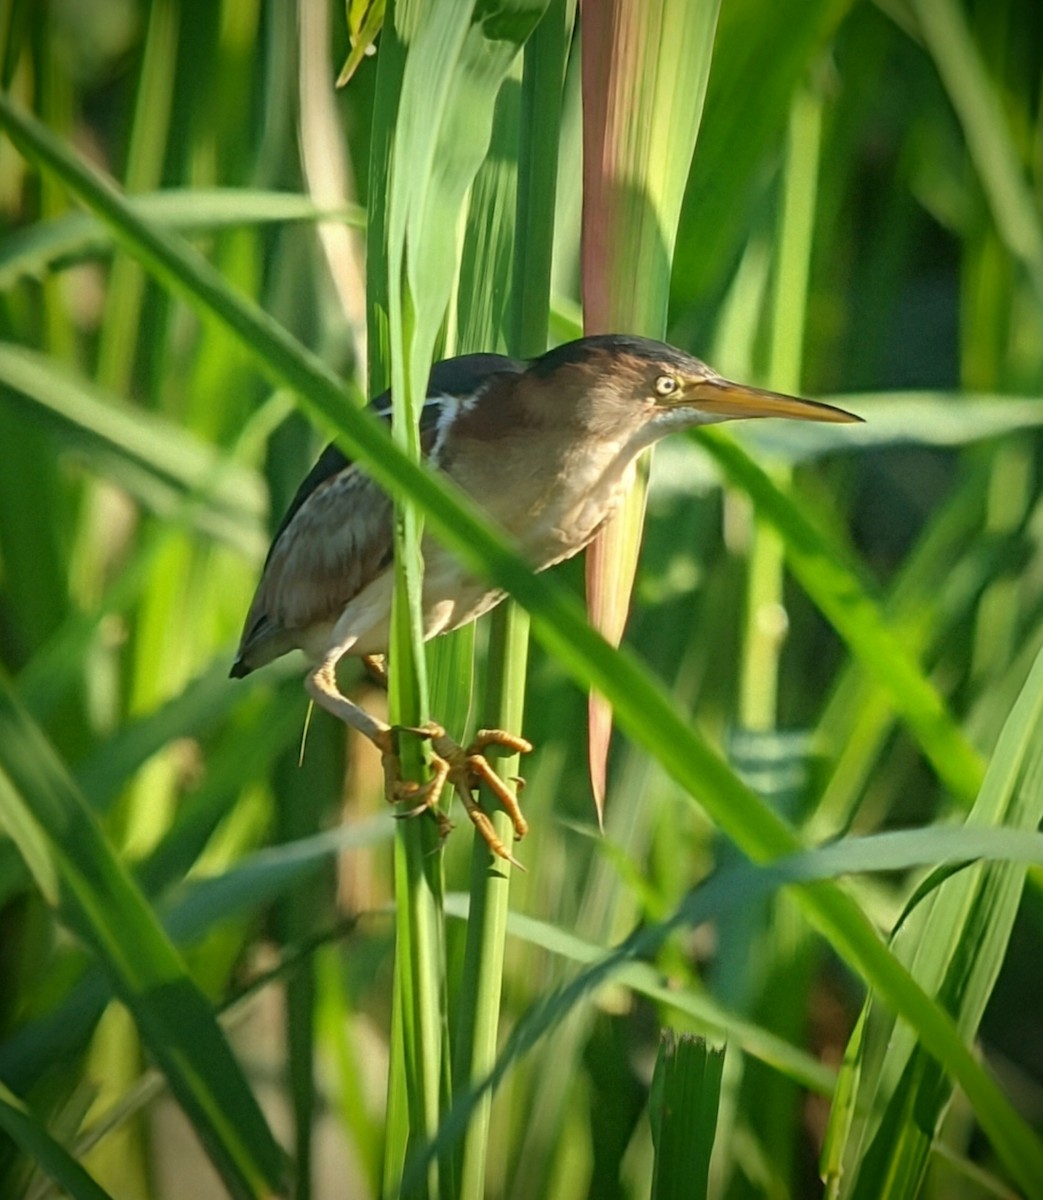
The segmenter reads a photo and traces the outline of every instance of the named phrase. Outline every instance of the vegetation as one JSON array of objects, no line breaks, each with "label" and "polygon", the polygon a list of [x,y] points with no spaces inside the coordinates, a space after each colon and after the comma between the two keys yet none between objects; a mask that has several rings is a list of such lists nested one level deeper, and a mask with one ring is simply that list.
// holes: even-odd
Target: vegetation
[{"label": "vegetation", "polygon": [[[0,1195],[545,1197],[1043,1195],[1043,1016],[1038,1001],[1043,911],[1043,522],[1039,428],[1043,421],[1043,14],[1030,1],[657,0],[584,4],[582,39],[568,0],[397,0],[375,42],[382,5],[187,0],[10,1],[0,9],[0,830]],[[750,424],[663,444],[621,527],[593,561],[535,577],[467,499],[419,467],[410,416],[432,357],[478,348],[530,355],[578,333],[585,326],[665,336],[733,377],[835,401],[867,418],[858,430]],[[524,874],[494,865],[465,819],[440,849],[433,822],[389,820],[375,755],[320,712],[309,724],[298,662],[286,661],[233,684],[226,673],[270,533],[324,439],[332,434],[394,492],[401,513],[390,704],[395,720],[519,726],[537,747],[526,761]],[[421,648],[412,607],[424,527],[515,596],[478,628]],[[390,380],[401,400],[392,442],[358,407]],[[384,696],[350,663],[342,680],[374,708]],[[604,837],[591,797],[606,752]],[[621,649],[612,648],[634,575],[633,606]]]}]

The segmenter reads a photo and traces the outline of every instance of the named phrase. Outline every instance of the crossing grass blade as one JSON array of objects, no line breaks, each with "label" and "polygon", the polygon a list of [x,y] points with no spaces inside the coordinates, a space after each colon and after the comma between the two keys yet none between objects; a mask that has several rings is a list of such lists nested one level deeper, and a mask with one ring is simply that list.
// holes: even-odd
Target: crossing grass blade
[{"label": "crossing grass blade", "polygon": [[[763,867],[746,861],[721,871],[689,896],[666,919],[636,929],[605,954],[598,957],[560,988],[545,994],[519,1019],[491,1074],[457,1103],[440,1130],[438,1147],[427,1147],[428,1156],[443,1150],[462,1134],[474,1105],[484,1090],[497,1088],[515,1066],[549,1032],[564,1022],[582,1000],[654,955],[656,949],[679,930],[698,927],[798,882],[811,886],[855,873],[900,870],[943,863],[961,865],[980,860],[1023,867],[1043,863],[1043,834],[1005,828],[932,828],[842,839],[827,846],[804,850]],[[1009,1131],[1020,1148],[1003,1156],[1006,1167],[1015,1173],[1027,1195],[1043,1195],[1043,1186],[1032,1174],[1032,1163],[1043,1161],[1043,1147],[1031,1126],[1010,1109],[1008,1116],[1017,1126]],[[922,1034],[927,1025],[939,1030],[950,1022],[943,1008],[925,997],[929,1011],[916,1026]],[[981,1084],[994,1089],[978,1064]]]},{"label": "crossing grass blade", "polygon": [[189,977],[179,957],[129,876],[117,861],[86,806],[37,728],[6,691],[0,693],[0,740],[4,770],[0,776],[0,803],[5,827],[17,845],[44,896],[68,925],[92,950],[110,978],[113,989],[129,1009],[145,1044],[155,1059],[233,1195],[262,1197],[282,1185],[284,1158],[205,998]]},{"label": "crossing grass blade", "polygon": [[[569,615],[553,593],[532,584],[518,569],[515,580],[517,591],[538,608],[543,604],[544,620],[539,626],[540,635],[562,656],[562,662],[588,683],[595,677],[616,686],[622,712],[629,710],[628,719],[645,744],[657,749],[674,774],[685,782],[685,786],[697,788],[707,806],[726,828],[748,846],[764,854],[774,853],[785,846],[778,838],[773,842],[769,827],[756,816],[743,792],[709,763],[705,749],[683,723],[670,718],[669,709],[664,713],[663,698],[641,686],[648,681],[632,671],[628,658],[598,658],[603,652],[597,642],[585,641],[581,624],[575,622],[575,611]],[[451,505],[446,509],[443,494],[431,489],[418,475],[410,474],[408,468],[363,427],[346,414],[342,423],[356,442],[368,444],[376,473],[384,472],[383,478],[392,485],[396,473],[387,468],[390,462],[400,474],[404,485],[426,497],[431,519],[449,536],[455,523],[465,532],[456,544],[462,544],[466,535],[476,529],[481,540],[481,524],[467,525],[466,511]],[[283,379],[291,380],[310,395],[316,408],[335,418],[338,406],[347,403],[350,390],[312,362],[302,368],[300,356],[290,349],[286,340],[277,329],[269,329],[270,341],[265,343],[265,357],[275,364]],[[850,923],[843,926],[847,933],[841,937],[834,926],[834,937],[839,947],[861,963],[864,978],[891,980],[891,990],[885,989],[907,1014],[912,1014],[919,1028],[925,1020],[923,1009],[917,1009],[918,1002],[911,992],[904,992],[896,977],[888,975],[889,968],[874,959],[869,944],[859,941]],[[759,114],[767,114],[775,121],[786,108],[786,103],[765,103],[765,95],[773,94],[767,83],[774,87],[774,67],[780,64],[791,72],[802,54],[807,58],[807,47],[796,37],[767,39],[767,48],[774,57],[771,66],[757,77],[766,86],[758,91],[747,86],[745,93],[753,104],[755,90]],[[969,1091],[983,1117],[983,1124],[1001,1145],[1015,1125],[1007,1121],[1007,1112],[1002,1106],[990,1105],[988,1092],[959,1051],[953,1051],[947,1058],[947,1063],[964,1082],[971,1081]],[[730,200],[724,223],[733,232],[742,222],[739,218],[746,207],[735,199],[746,193],[741,188],[730,190],[737,174],[726,169],[728,156],[718,158],[715,180]],[[729,251],[722,252],[717,240],[708,242],[704,231],[699,245],[701,257],[693,274],[681,272],[686,283],[711,275],[711,269],[729,257]],[[211,288],[209,293],[216,309],[226,313],[226,317],[241,330],[248,330],[247,339],[254,338],[254,349],[259,349],[264,336],[257,341],[256,334],[257,326],[227,305],[227,295]],[[735,131],[739,122],[749,119],[750,109],[743,106],[743,91],[733,89],[732,97],[736,102],[725,114],[725,127]],[[747,139],[740,137],[720,137],[720,146],[726,146],[727,154],[749,162],[758,162],[756,152],[748,155]],[[502,547],[486,538],[484,546],[494,570],[506,572],[500,578],[512,577]],[[661,728],[666,740],[676,739],[675,748],[680,754],[673,754],[669,745],[658,743],[651,729],[661,714],[666,722]],[[165,257],[161,239],[149,243],[152,260],[162,259],[167,265],[169,279],[173,259]],[[825,16],[832,20],[841,8],[822,5],[809,12],[809,23]],[[567,633],[556,635],[546,618],[547,612],[565,612],[559,623]],[[948,1035],[936,1029],[932,1035],[934,1050],[938,1050]],[[818,893],[812,903],[827,908],[834,901]],[[1005,1152],[1008,1162],[1017,1157],[1012,1141],[1006,1141]],[[737,71],[731,77],[732,84],[749,78],[749,72]],[[135,236],[132,225],[125,222],[120,226],[125,237]],[[714,159],[707,149],[707,157],[701,161],[700,171]],[[627,692],[631,684],[637,685],[633,700],[628,701]],[[109,206],[110,215],[122,223],[122,216]],[[728,78],[724,59],[721,63],[721,78]],[[0,106],[9,126],[11,118],[5,107]],[[760,53],[758,47],[750,43],[750,54]],[[831,258],[833,263],[842,262],[843,254]],[[816,37],[821,37],[824,24],[816,28]],[[743,26],[738,21],[732,30],[733,34]],[[1022,1162],[1031,1162],[1031,1152]],[[646,708],[646,713],[636,712],[639,707]],[[139,241],[138,253],[146,243]],[[109,203],[102,196],[101,204]],[[480,555],[471,562],[480,562]],[[204,283],[204,293],[210,287]],[[873,961],[876,967],[866,967]]]},{"label": "crossing grass blade", "polygon": [[62,1188],[75,1200],[112,1200],[110,1193],[100,1186],[48,1131],[45,1127],[10,1090],[0,1084],[0,1127],[37,1165],[52,1181]]},{"label": "crossing grass blade", "polygon": [[[935,1131],[951,1096],[951,1084],[908,1032],[870,1001],[859,1025],[855,1049],[845,1064],[846,1079],[837,1095],[845,1099],[833,1112],[833,1137],[828,1140],[824,1172],[838,1196],[865,1197],[877,1194],[886,1179],[889,1195],[912,1197],[920,1192]],[[969,868],[943,882],[905,915],[893,939],[897,953],[921,983],[957,1021],[964,1038],[974,1038],[1004,958],[1024,885],[1025,868],[998,864]],[[967,817],[965,831],[994,827],[1031,832],[1037,830],[1043,815],[1043,660],[1040,654],[997,743],[978,798]]]}]

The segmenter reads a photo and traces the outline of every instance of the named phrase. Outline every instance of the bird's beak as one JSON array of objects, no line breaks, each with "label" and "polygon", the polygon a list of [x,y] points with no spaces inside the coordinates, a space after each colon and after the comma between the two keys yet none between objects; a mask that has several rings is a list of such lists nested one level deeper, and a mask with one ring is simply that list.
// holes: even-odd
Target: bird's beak
[{"label": "bird's beak", "polygon": [[832,405],[798,398],[732,382],[720,377],[692,380],[684,390],[683,405],[722,419],[773,417],[836,423],[862,422],[862,418]]}]

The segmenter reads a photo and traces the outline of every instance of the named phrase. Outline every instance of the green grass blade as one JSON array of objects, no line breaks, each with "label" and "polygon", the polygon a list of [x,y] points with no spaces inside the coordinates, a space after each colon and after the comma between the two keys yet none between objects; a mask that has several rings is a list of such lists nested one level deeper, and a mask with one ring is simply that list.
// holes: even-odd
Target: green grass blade
[{"label": "green grass blade", "polygon": [[[198,189],[169,189],[127,197],[132,208],[148,221],[186,234],[205,233],[262,225],[338,220],[359,228],[365,225],[365,212],[357,206],[333,210],[321,209],[309,197],[295,193],[242,188]],[[0,291],[10,288],[22,277],[38,278],[113,249],[113,231],[89,213],[73,213],[47,221],[38,222],[8,234],[0,245]]]},{"label": "green grass blade", "polygon": [[[480,1091],[497,1087],[514,1064],[573,1011],[577,1004],[606,984],[616,980],[634,964],[646,961],[679,929],[698,927],[772,895],[780,889],[799,882],[817,896],[825,881],[860,872],[889,872],[942,864],[963,864],[980,859],[1001,863],[1039,865],[1043,860],[1043,833],[1027,833],[1023,830],[933,826],[926,829],[848,838],[820,848],[805,850],[765,866],[745,862],[720,871],[687,897],[672,915],[662,921],[640,927],[605,956],[600,957],[559,990],[546,994],[518,1021],[491,1075],[456,1106],[438,1133],[442,1147],[460,1136]],[[882,946],[871,968],[862,968],[867,981],[896,1008],[916,1012],[915,1025],[924,1044],[933,1044],[941,1060],[957,1075],[1007,1168],[1029,1196],[1043,1196],[1043,1145],[1027,1122],[1012,1108],[987,1071],[973,1057],[946,1011],[919,989]],[[995,1104],[1004,1112],[1002,1128],[996,1121]]]},{"label": "green grass blade", "polygon": [[868,671],[887,688],[889,697],[945,785],[963,802],[970,802],[983,777],[983,764],[946,709],[943,700],[898,637],[890,630],[879,608],[846,561],[847,557],[814,523],[804,509],[782,491],[757,464],[727,437],[704,434],[699,439],[729,479],[751,497],[760,518],[770,523],[782,536],[789,567]]},{"label": "green grass blade", "polygon": [[651,1089],[650,1112],[655,1153],[655,1166],[652,1185],[652,1200],[703,1200],[708,1193],[710,1159],[715,1139],[725,1048],[712,1048],[703,1039],[683,1034],[679,1036],[669,1029],[662,1033]]},{"label": "green grass blade", "polygon": [[1021,262],[1031,280],[1037,304],[1043,306],[1043,228],[1038,201],[1022,171],[1014,141],[998,89],[991,82],[970,33],[964,13],[955,0],[912,0],[911,6],[922,34],[962,125],[969,151],[992,210],[996,228],[1012,256]]},{"label": "green grass blade", "polygon": [[[814,1057],[761,1026],[751,1022],[723,1006],[705,992],[681,987],[652,964],[634,962],[619,971],[616,981],[658,1004],[664,1012],[682,1014],[693,1021],[706,1036],[731,1043],[810,1091],[830,1096],[837,1076]],[[510,913],[507,919],[507,931],[510,936],[575,964],[589,965],[603,958],[607,951],[605,947],[549,923],[518,913]],[[459,918],[470,918],[470,909],[465,896],[450,892],[446,898],[446,913]]]},{"label": "green grass blade", "polygon": [[[447,231],[456,228],[464,199],[488,148],[495,100],[506,71],[543,7],[541,3],[493,5],[474,18],[470,6],[443,0],[427,7],[402,3],[395,13],[396,32],[407,47],[392,143],[386,219],[387,286],[390,381],[396,399],[392,435],[413,462],[420,461],[418,422],[431,362],[457,272],[457,247]],[[402,1014],[405,1021],[405,1051],[414,1068],[410,1086],[413,1137],[428,1139],[436,1129],[447,1054],[439,1045],[444,1029],[444,949],[440,924],[440,863],[421,842],[419,830],[404,828],[397,857],[400,949]],[[392,617],[390,701],[394,721],[414,726],[427,717],[427,687],[422,630],[422,516],[410,497],[397,503],[395,562],[396,580]],[[429,1175],[428,1192],[448,1185],[448,1164],[443,1164],[442,1182]],[[403,761],[405,778],[417,778],[418,764]],[[500,16],[514,21],[506,38],[498,30]]]},{"label": "green grass blade", "polygon": [[[871,1002],[861,1053],[848,1068],[860,1079],[860,1090],[851,1100],[858,1115],[852,1128],[839,1194],[862,1197],[878,1194],[882,1179],[890,1180],[889,1195],[913,1197],[919,1192],[936,1128],[951,1095],[951,1084],[905,1029],[896,1029],[892,1014],[878,1012]],[[946,881],[907,915],[894,939],[897,951],[917,979],[952,1014],[968,1041],[975,1036],[1002,964],[1021,897],[1025,873],[1019,866],[992,865],[969,869]],[[1001,733],[982,787],[965,827],[968,835],[993,825],[1029,833],[1037,829],[1043,816],[1043,664],[1041,654]],[[842,1109],[834,1119],[848,1125],[850,1116]]]},{"label": "green grass blade", "polygon": [[[115,190],[86,168],[46,129],[0,95],[0,122],[26,155],[58,176],[117,231],[119,236],[165,281],[236,333],[265,371],[295,390],[311,411],[340,429],[340,440],[391,492],[408,492],[423,506],[433,531],[463,562],[505,586],[533,615],[533,630],[566,669],[586,685],[598,688],[611,700],[621,724],[689,794],[695,796],[721,828],[752,857],[774,857],[797,848],[794,833],[750,793],[680,717],[671,701],[627,652],[614,651],[587,626],[575,602],[552,580],[533,575],[479,511],[441,480],[432,477],[389,444],[386,434],[366,415],[349,408],[347,387],[274,321],[232,292],[205,262],[167,234],[151,228],[133,213]],[[801,892],[806,911],[842,956],[848,959],[921,1034],[928,1049],[942,1060],[965,1090],[983,1126],[1010,1170],[1022,1181],[1043,1178],[1043,1161],[1035,1144],[1025,1142],[1023,1128],[1003,1094],[979,1066],[950,1021],[938,1017],[935,1006],[885,948],[863,914],[844,893],[829,884],[815,884]]]},{"label": "green grass blade", "polygon": [[16,1145],[56,1184],[75,1200],[113,1200],[109,1192],[102,1188],[78,1162],[49,1133],[46,1128],[11,1091],[0,1082],[0,1126]]},{"label": "green grass blade", "polygon": [[263,1196],[279,1185],[283,1171],[282,1154],[208,1004],[185,971],[179,957],[129,877],[116,860],[85,805],[38,729],[5,692],[0,693],[0,743],[4,768],[0,776],[0,813],[45,898],[97,955],[118,994],[130,1010],[142,1036],[233,1195]]},{"label": "green grass blade", "polygon": [[[485,187],[473,189],[458,295],[460,350],[505,349],[515,357],[534,357],[546,348],[558,143],[558,120],[567,41],[566,4],[553,0],[525,46],[519,87],[511,76],[500,94],[490,153],[477,180],[489,177]],[[498,1046],[511,875],[510,864],[491,861],[487,848],[475,837],[472,847],[470,901],[462,968],[454,1002],[454,1096],[465,1092],[492,1068]],[[482,725],[520,733],[523,728],[529,617],[510,600],[491,614]],[[492,1113],[491,1096],[478,1103],[459,1151],[459,1196],[477,1200],[488,1194],[487,1165]],[[503,844],[511,846],[515,831],[487,787],[479,795]],[[504,779],[518,775],[518,756],[497,759],[496,767]]]},{"label": "green grass blade", "polygon": [[211,446],[166,419],[120,402],[113,394],[85,380],[51,358],[24,347],[0,342],[0,383],[11,389],[7,403],[24,410],[27,418],[55,431],[63,444],[86,461],[92,469],[118,483],[143,504],[167,517],[190,496],[193,500],[192,520],[202,530],[254,558],[262,557],[266,543],[265,502],[261,481],[251,469],[219,457]]}]

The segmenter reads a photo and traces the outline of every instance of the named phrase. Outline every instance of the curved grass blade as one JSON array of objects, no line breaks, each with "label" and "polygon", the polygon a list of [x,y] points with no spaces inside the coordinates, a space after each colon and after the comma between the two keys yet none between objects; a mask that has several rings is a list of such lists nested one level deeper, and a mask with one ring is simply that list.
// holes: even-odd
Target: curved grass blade
[{"label": "curved grass blade", "polygon": [[114,1200],[45,1128],[21,1100],[0,1082],[0,1126],[20,1149],[56,1184],[75,1200]]},{"label": "curved grass blade", "polygon": [[[306,196],[288,192],[228,188],[202,189],[171,189],[135,195],[127,201],[145,219],[186,234],[203,233],[267,224],[340,220],[360,228],[365,224],[365,210],[355,206],[334,210],[322,209]],[[12,232],[0,245],[0,291],[12,287],[21,277],[40,278],[50,271],[61,270],[91,257],[111,251],[114,245],[113,232],[89,213],[73,213]]]},{"label": "curved grass blade", "polygon": [[234,1196],[263,1197],[280,1186],[284,1169],[283,1155],[215,1019],[212,1008],[187,973],[180,958],[139,891],[115,857],[87,807],[40,731],[4,689],[0,694],[0,814],[49,904],[56,908],[67,925],[91,947],[135,1021],[142,1038]]},{"label": "curved grass blade", "polygon": [[[498,1060],[494,1072],[453,1108],[439,1132],[439,1147],[428,1147],[428,1154],[440,1153],[462,1135],[471,1107],[485,1090],[496,1089],[516,1062],[572,1012],[576,1005],[610,982],[617,982],[626,970],[653,957],[669,938],[682,929],[694,928],[766,898],[796,882],[814,888],[848,874],[897,871],[977,860],[1025,866],[1043,864],[1043,833],[1002,828],[936,827],[849,838],[818,848],[805,850],[765,866],[745,862],[722,870],[688,896],[669,919],[641,927],[560,989],[535,1004],[519,1021]],[[973,1074],[972,1091],[989,1090],[1007,1110],[1011,1143],[1003,1153],[1005,1165],[1029,1197],[1043,1196],[1043,1146],[1025,1120],[1010,1108],[987,1072],[975,1061],[973,1072],[962,1079],[965,1089]],[[916,1027],[924,1042],[950,1025],[950,1017],[938,1003],[924,996],[925,1008]],[[990,1110],[976,1107],[983,1125],[992,1117]]]},{"label": "curved grass blade", "polygon": [[[770,1066],[810,1091],[824,1095],[830,1095],[836,1082],[836,1073],[807,1053],[765,1028],[748,1021],[722,1006],[710,994],[680,988],[651,963],[635,963],[622,968],[614,981],[657,1003],[663,1010],[681,1013],[694,1022],[709,1036],[729,1040],[748,1054]],[[587,940],[547,922],[515,912],[507,915],[506,930],[509,935],[572,963],[589,966],[607,954],[606,947]],[[445,902],[446,913],[461,919],[472,919],[467,897],[458,893],[448,893]]]},{"label": "curved grass blade", "polygon": [[[462,562],[510,591],[532,614],[534,632],[565,669],[586,686],[598,687],[613,703],[619,722],[708,813],[726,834],[752,858],[774,858],[799,849],[797,836],[776,814],[769,810],[692,730],[663,691],[628,651],[612,649],[590,629],[573,597],[551,579],[535,575],[478,508],[448,482],[422,470],[392,444],[374,419],[351,406],[349,388],[262,310],[234,293],[204,259],[166,232],[154,229],[130,210],[116,189],[77,159],[43,126],[0,94],[0,122],[26,156],[55,175],[116,230],[120,239],[163,280],[213,319],[221,320],[256,358],[260,369],[296,392],[309,413],[338,430],[338,440],[391,493],[408,492],[423,509],[432,528]],[[961,1084],[1001,1158],[1019,1180],[1043,1177],[1043,1155],[992,1078],[984,1072],[950,1020],[938,1019],[936,1007],[885,947],[863,913],[846,893],[826,882],[812,882],[798,894],[808,916],[833,945],[922,1036],[925,1044]]]},{"label": "curved grass blade", "polygon": [[703,432],[698,439],[722,469],[728,480],[749,495],[760,517],[776,529],[783,539],[786,557],[795,576],[838,631],[865,669],[886,688],[890,699],[942,781],[962,803],[968,804],[976,793],[984,773],[983,763],[946,709],[944,701],[895,633],[889,628],[878,604],[863,586],[842,549],[831,542],[798,503],[787,495],[728,437]]}]

